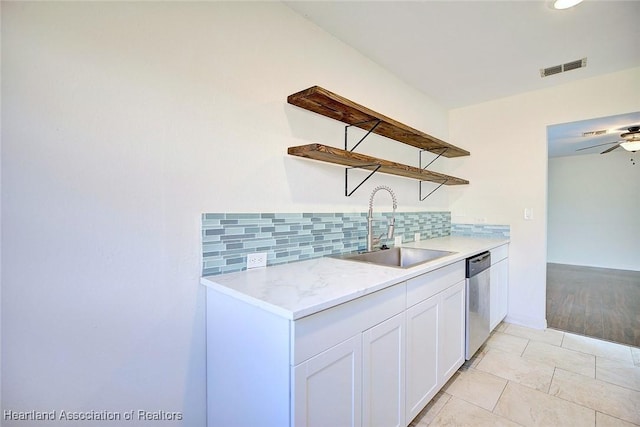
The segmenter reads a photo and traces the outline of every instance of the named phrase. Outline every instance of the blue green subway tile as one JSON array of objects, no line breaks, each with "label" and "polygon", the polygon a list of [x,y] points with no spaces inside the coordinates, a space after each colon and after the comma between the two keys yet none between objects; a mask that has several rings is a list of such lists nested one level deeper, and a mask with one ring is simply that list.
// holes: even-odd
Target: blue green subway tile
[{"label": "blue green subway tile", "polygon": [[214,220],[203,220],[201,226],[202,224],[202,229],[205,230],[211,228],[219,228],[221,227],[220,222],[221,220],[216,219]]},{"label": "blue green subway tile", "polygon": [[203,265],[204,265],[205,268],[210,268],[219,267],[226,264],[225,263],[224,260],[220,259],[216,259],[212,260],[209,260],[205,261]]},{"label": "blue green subway tile", "polygon": [[219,229],[209,229],[205,230],[205,235],[208,236],[220,235],[224,234],[225,230],[221,228]]},{"label": "blue green subway tile", "polygon": [[283,218],[292,219],[303,218],[303,213],[276,213],[275,216],[277,218]]},{"label": "blue green subway tile", "polygon": [[300,231],[302,230],[302,226],[300,225],[291,225],[290,228],[291,231]]},{"label": "blue green subway tile", "polygon": [[245,247],[243,243],[233,243],[231,244],[227,244],[226,246],[226,250],[240,249]]},{"label": "blue green subway tile", "polygon": [[257,233],[261,231],[260,227],[248,227],[244,228],[244,233]]},{"label": "blue green subway tile", "polygon": [[273,213],[262,213],[260,214],[261,218],[266,218],[270,219],[275,218],[275,214]]},{"label": "blue green subway tile", "polygon": [[261,247],[257,247],[255,251],[256,252],[266,252],[271,250],[274,248],[271,246],[265,246]]},{"label": "blue green subway tile", "polygon": [[255,233],[255,238],[253,239],[257,240],[272,239],[273,237],[272,233],[268,232],[265,233],[261,232],[259,233]]},{"label": "blue green subway tile", "polygon": [[238,219],[238,225],[243,226],[249,226],[270,225],[272,221],[271,219],[257,218],[246,218],[244,219]]},{"label": "blue green subway tile", "polygon": [[255,234],[238,234],[234,235],[225,235],[221,236],[221,240],[225,241],[226,240],[231,240],[250,239],[255,238]]},{"label": "blue green subway tile", "polygon": [[289,236],[290,236],[298,234],[296,232],[288,231],[277,231],[271,234],[276,237]]},{"label": "blue green subway tile", "polygon": [[303,225],[303,230],[309,230],[313,229],[314,226],[312,225]]},{"label": "blue green subway tile", "polygon": [[289,240],[288,238],[289,242],[296,243],[300,243],[314,241],[313,236],[307,235],[300,235],[302,236],[291,237]]},{"label": "blue green subway tile", "polygon": [[203,236],[202,239],[202,243],[205,244],[213,244],[220,243],[220,236],[218,235],[214,236]]},{"label": "blue green subway tile", "polygon": [[239,249],[234,249],[226,250],[221,252],[220,256],[225,259],[231,258],[246,254],[248,252],[252,252],[252,250],[248,250],[245,248],[241,248]]},{"label": "blue green subway tile", "polygon": [[223,219],[225,220],[220,220],[220,224],[223,225],[227,225],[238,224],[238,220],[236,219],[231,220],[227,219]]},{"label": "blue green subway tile", "polygon": [[225,214],[223,213],[205,213],[204,216],[205,219],[223,219],[225,218]]},{"label": "blue green subway tile", "polygon": [[238,264],[235,264],[231,265],[220,267],[220,272],[221,274],[234,272],[246,270],[246,269],[247,268],[242,265]]},{"label": "blue green subway tile", "polygon": [[274,252],[277,252],[281,250],[287,250],[292,248],[296,248],[299,246],[296,244],[286,244],[284,245],[279,245],[278,247],[274,248],[273,249]]},{"label": "blue green subway tile", "polygon": [[230,258],[225,260],[226,265],[238,264],[246,262],[244,257],[238,257],[236,258]]},{"label": "blue green subway tile", "polygon": [[220,268],[216,268],[207,268],[203,269],[202,276],[216,275],[220,273]]},{"label": "blue green subway tile", "polygon": [[273,232],[275,231],[275,227],[273,226],[264,226],[266,227],[261,227],[260,231],[263,232]]},{"label": "blue green subway tile", "polygon": [[281,252],[276,252],[275,256],[277,257],[275,258],[281,258],[286,257],[290,255],[288,251],[283,251]]},{"label": "blue green subway tile", "polygon": [[261,218],[261,214],[259,213],[227,213],[225,218],[228,219],[257,219]]},{"label": "blue green subway tile", "polygon": [[267,238],[269,239],[261,239],[249,240],[243,241],[245,248],[251,249],[249,248],[268,247],[273,247],[277,245],[277,240],[272,238]]}]

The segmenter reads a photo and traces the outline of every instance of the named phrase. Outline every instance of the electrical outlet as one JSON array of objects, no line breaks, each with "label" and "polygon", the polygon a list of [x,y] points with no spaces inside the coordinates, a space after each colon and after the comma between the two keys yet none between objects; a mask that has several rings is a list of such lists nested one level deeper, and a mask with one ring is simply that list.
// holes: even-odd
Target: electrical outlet
[{"label": "electrical outlet", "polygon": [[394,244],[395,246],[399,246],[402,245],[402,236],[395,236],[394,240]]},{"label": "electrical outlet", "polygon": [[417,231],[414,235],[414,241],[417,242],[421,240],[421,234],[418,232]]},{"label": "electrical outlet", "polygon": [[247,255],[247,269],[250,269],[262,267],[266,267],[267,259],[267,254],[265,253],[252,253]]}]

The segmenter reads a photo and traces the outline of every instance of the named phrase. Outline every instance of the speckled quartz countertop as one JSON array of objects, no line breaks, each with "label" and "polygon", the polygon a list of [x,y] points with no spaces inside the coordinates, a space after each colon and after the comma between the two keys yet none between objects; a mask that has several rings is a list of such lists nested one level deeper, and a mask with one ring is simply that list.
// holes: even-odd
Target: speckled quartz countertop
[{"label": "speckled quartz countertop", "polygon": [[298,319],[385,288],[421,274],[428,272],[484,251],[509,243],[509,239],[493,239],[450,236],[405,244],[401,246],[452,251],[456,253],[407,269],[382,266],[327,257],[215,276],[201,277],[201,283],[208,287],[288,319]]}]

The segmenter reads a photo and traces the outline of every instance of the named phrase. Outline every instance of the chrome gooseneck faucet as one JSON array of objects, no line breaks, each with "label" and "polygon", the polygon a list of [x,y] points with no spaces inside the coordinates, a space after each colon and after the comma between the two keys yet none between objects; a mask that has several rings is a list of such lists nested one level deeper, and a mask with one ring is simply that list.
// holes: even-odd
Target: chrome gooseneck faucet
[{"label": "chrome gooseneck faucet", "polygon": [[372,251],[375,244],[379,242],[383,234],[378,237],[373,237],[373,202],[375,194],[380,190],[385,190],[389,192],[392,198],[393,204],[393,213],[388,225],[387,236],[388,239],[393,239],[395,223],[395,213],[397,206],[396,196],[390,187],[382,185],[375,188],[370,196],[368,216],[367,219],[368,224],[367,233],[367,251]]}]

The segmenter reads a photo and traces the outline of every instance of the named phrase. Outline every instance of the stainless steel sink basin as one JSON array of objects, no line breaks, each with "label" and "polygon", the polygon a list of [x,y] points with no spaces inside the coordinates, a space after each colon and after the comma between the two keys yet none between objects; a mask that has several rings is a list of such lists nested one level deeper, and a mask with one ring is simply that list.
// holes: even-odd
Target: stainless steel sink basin
[{"label": "stainless steel sink basin", "polygon": [[365,262],[380,265],[403,268],[409,268],[424,263],[455,253],[455,252],[437,250],[413,248],[401,247],[394,247],[394,248],[369,252],[339,256],[338,258],[353,261]]}]

